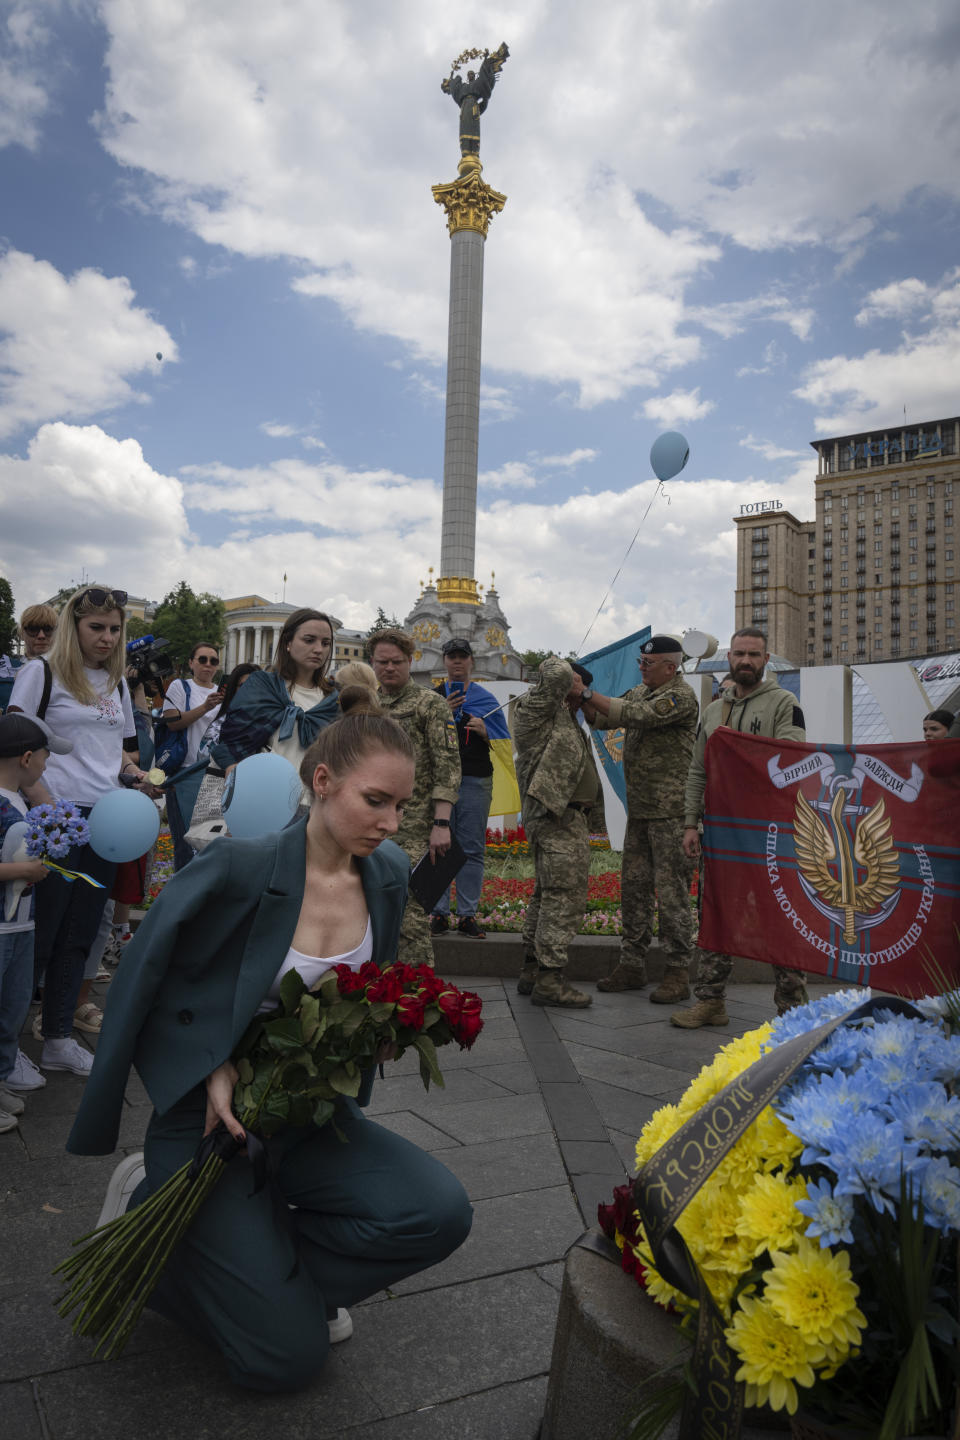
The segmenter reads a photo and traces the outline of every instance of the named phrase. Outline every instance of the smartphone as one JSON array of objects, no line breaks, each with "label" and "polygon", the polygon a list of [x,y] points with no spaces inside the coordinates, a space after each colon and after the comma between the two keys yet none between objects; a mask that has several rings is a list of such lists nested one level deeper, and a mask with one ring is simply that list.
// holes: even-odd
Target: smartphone
[{"label": "smartphone", "polygon": [[448,680],[446,683],[446,693],[448,697],[460,696],[461,700],[465,692],[465,684],[461,681],[452,681]]}]

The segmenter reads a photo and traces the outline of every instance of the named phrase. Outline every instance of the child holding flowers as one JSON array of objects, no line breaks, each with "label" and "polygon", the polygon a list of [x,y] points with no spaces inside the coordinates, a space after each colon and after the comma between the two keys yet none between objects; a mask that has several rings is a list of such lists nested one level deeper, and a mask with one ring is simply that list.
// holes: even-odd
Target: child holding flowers
[{"label": "child holding flowers", "polygon": [[[368,977],[371,962],[383,968],[395,959],[410,862],[390,841],[414,784],[413,750],[404,733],[365,692],[343,691],[344,718],[320,731],[304,758],[300,773],[313,798],[310,813],[277,835],[249,841],[219,839],[169,882],[149,912],[111,986],[95,1065],[67,1147],[77,1153],[106,1153],[115,1148],[128,1066],[135,1065],[155,1107],[144,1146],[146,1178],[132,1199],[139,1204],[193,1156],[200,1141],[221,1123],[236,1142],[248,1140],[233,1108],[240,1071],[231,1059],[255,1015],[283,999],[284,979],[293,969],[311,987],[333,966]],[[441,1260],[466,1239],[472,1214],[462,1187],[438,1161],[364,1117],[356,1102],[345,1093],[334,1104],[334,1124],[290,1123],[269,1126],[269,1176],[257,1190],[249,1167],[238,1159],[227,1165],[167,1265],[149,1303],[167,1317],[218,1346],[236,1383],[266,1392],[294,1388],[317,1375],[348,1305]]]}]

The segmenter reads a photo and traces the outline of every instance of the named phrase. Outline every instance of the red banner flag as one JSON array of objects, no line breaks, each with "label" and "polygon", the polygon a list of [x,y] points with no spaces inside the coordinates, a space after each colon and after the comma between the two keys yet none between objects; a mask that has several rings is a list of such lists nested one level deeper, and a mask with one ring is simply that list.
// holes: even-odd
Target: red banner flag
[{"label": "red banner flag", "polygon": [[720,728],[707,741],[704,835],[705,874],[699,943],[702,948],[794,967],[891,992],[914,995],[938,988],[924,968],[932,959],[955,985],[960,983],[960,741],[856,747],[773,740]]}]

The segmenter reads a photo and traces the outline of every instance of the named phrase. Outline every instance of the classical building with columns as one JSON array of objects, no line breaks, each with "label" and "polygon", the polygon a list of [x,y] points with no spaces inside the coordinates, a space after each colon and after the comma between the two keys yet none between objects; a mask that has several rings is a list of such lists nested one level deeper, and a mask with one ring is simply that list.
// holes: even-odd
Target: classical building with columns
[{"label": "classical building with columns", "polygon": [[[283,602],[270,602],[258,594],[245,595],[224,600],[226,637],[222,668],[227,673],[238,664],[251,663],[264,667],[271,663],[284,624],[299,606]],[[334,628],[334,667],[351,659],[360,659],[363,655],[364,637],[362,633],[344,629],[337,617],[331,616]]]}]

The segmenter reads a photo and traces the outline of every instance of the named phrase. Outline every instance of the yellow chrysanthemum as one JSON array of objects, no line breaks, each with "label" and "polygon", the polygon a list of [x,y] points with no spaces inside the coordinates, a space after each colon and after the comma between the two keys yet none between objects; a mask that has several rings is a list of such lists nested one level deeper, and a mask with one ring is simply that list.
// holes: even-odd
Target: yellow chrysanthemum
[{"label": "yellow chrysanthemum", "polygon": [[805,1198],[807,1189],[805,1179],[790,1180],[781,1175],[758,1174],[752,1186],[740,1199],[741,1220],[740,1227],[744,1241],[753,1243],[755,1256],[766,1250],[793,1250],[799,1233],[807,1224],[807,1218],[796,1209],[796,1202]]},{"label": "yellow chrysanthemum", "polygon": [[806,1340],[801,1333],[786,1323],[765,1301],[743,1296],[739,1302],[739,1308],[726,1334],[728,1342],[742,1362],[735,1377],[746,1384],[746,1404],[753,1406],[767,1404],[774,1410],[786,1409],[791,1414],[795,1414],[799,1404],[796,1386],[811,1387],[816,1378],[813,1366],[825,1357],[822,1344]]},{"label": "yellow chrysanthemum", "polygon": [[636,1163],[638,1172],[680,1126],[676,1106],[669,1104],[658,1109],[642,1129],[636,1148]]},{"label": "yellow chrysanthemum", "polygon": [[867,1320],[855,1304],[860,1290],[850,1274],[849,1256],[846,1251],[830,1252],[801,1237],[795,1254],[772,1254],[773,1268],[766,1278],[765,1297],[773,1310],[808,1339],[817,1340],[826,1345],[848,1347],[858,1344]]},{"label": "yellow chrysanthemum", "polygon": [[769,1105],[762,1111],[751,1128],[763,1168],[769,1171],[773,1171],[781,1167],[788,1167],[803,1149],[803,1142],[789,1130]]}]

